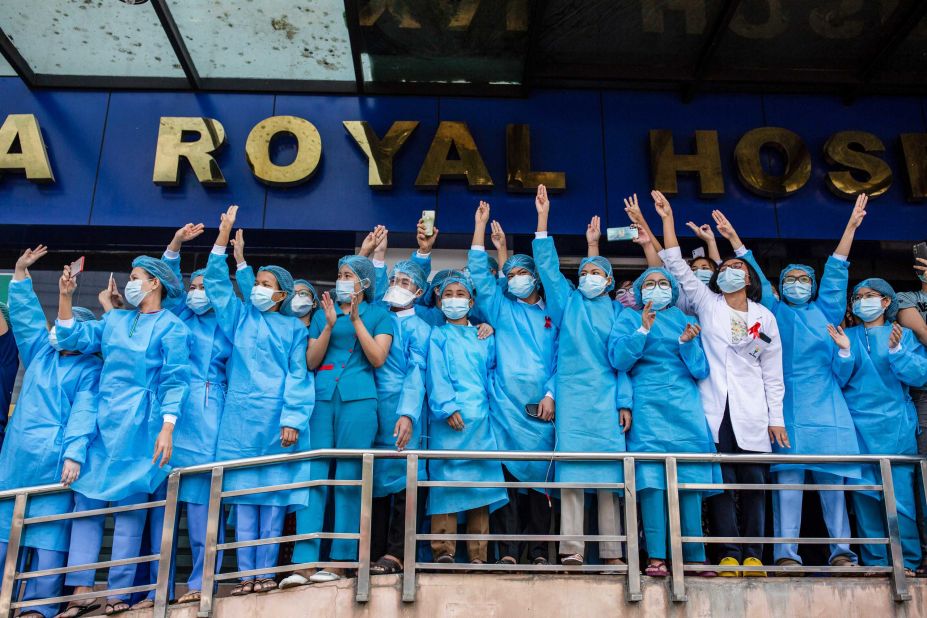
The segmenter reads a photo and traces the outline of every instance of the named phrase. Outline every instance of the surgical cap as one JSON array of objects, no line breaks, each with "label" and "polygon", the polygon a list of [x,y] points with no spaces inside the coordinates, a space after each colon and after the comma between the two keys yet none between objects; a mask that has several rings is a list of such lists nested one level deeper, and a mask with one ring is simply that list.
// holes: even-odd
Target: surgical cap
[{"label": "surgical cap", "polygon": [[182,295],[183,291],[183,286],[169,266],[159,259],[148,256],[138,256],[132,263],[132,268],[140,267],[159,280],[165,289],[169,298],[176,298]]},{"label": "surgical cap", "polygon": [[308,281],[304,279],[296,279],[294,282],[294,289],[295,291],[295,286],[300,285],[304,286],[308,288],[314,300],[318,301],[319,297],[313,285]]},{"label": "surgical cap", "polygon": [[537,276],[536,264],[534,260],[531,256],[524,254],[515,254],[508,258],[502,267],[503,274],[507,276],[512,269],[517,268],[523,268],[531,272],[532,276]]},{"label": "surgical cap", "polygon": [[294,295],[294,281],[290,272],[282,267],[275,265],[269,265],[260,267],[258,272],[268,272],[274,276],[281,291],[286,292],[287,296],[281,304],[280,309],[280,313],[284,315],[292,315],[291,305]]},{"label": "surgical cap", "polygon": [[396,263],[388,275],[391,280],[396,275],[400,273],[404,274],[410,277],[419,289],[424,289],[426,284],[426,279],[424,271],[417,263],[411,260],[404,260]]},{"label": "surgical cap", "polygon": [[339,270],[343,266],[347,266],[359,279],[367,281],[367,286],[364,290],[365,301],[372,302],[374,294],[374,274],[375,268],[371,260],[365,257],[358,255],[347,255],[339,260],[338,265]]},{"label": "surgical cap", "polygon": [[451,274],[457,272],[462,272],[451,269],[446,269],[437,272],[432,278],[422,299],[423,304],[429,307],[435,307],[436,301],[434,290],[436,288],[440,288],[445,278]]},{"label": "surgical cap", "polygon": [[669,306],[676,306],[679,296],[679,287],[676,279],[667,269],[660,267],[652,267],[645,270],[634,282],[632,286],[633,288],[637,304],[642,307],[644,304],[642,297],[642,286],[649,275],[656,272],[663,274],[670,283],[672,292],[672,298]]},{"label": "surgical cap", "polygon": [[96,317],[92,311],[86,308],[78,306],[74,306],[72,309],[73,318],[78,322],[83,322],[92,321],[96,320]]},{"label": "surgical cap", "polygon": [[779,290],[782,290],[783,281],[790,271],[795,270],[799,270],[804,272],[812,279],[812,294],[813,296],[817,289],[817,283],[814,269],[806,265],[800,264],[790,264],[783,269],[780,273],[779,282]]},{"label": "surgical cap", "polygon": [[468,292],[473,299],[475,296],[475,291],[473,282],[466,274],[460,271],[449,271],[449,273],[443,280],[440,286],[439,294],[442,295],[446,288],[450,285],[456,283],[462,285]]},{"label": "surgical cap", "polygon": [[591,263],[603,270],[606,274],[606,276],[612,278],[612,283],[606,288],[606,292],[610,292],[615,287],[612,267],[609,261],[605,258],[601,256],[595,256],[591,257],[587,257],[582,260],[579,267],[579,272],[582,272],[582,270],[587,264]]},{"label": "surgical cap", "polygon": [[194,271],[190,276],[190,282],[192,283],[196,278],[200,276],[204,276],[205,277],[206,270],[205,268]]},{"label": "surgical cap", "polygon": [[897,316],[899,309],[895,291],[888,282],[880,278],[870,278],[862,281],[855,286],[853,290],[853,296],[855,296],[860,288],[866,287],[871,289],[890,299],[890,304],[884,314],[887,321],[894,321]]}]

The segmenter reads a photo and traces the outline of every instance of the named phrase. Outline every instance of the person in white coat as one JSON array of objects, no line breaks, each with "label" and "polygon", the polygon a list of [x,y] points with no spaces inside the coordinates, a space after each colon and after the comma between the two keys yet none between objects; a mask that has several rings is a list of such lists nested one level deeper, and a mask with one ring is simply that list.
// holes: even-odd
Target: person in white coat
[{"label": "person in white coat", "polygon": [[[677,278],[702,326],[703,343],[710,368],[710,375],[700,383],[700,392],[707,419],[719,453],[769,453],[773,441],[786,448],[789,444],[783,414],[784,389],[781,340],[774,315],[759,303],[762,291],[759,277],[750,265],[736,257],[723,261],[708,283],[703,283],[692,271],[681,255],[670,204],[660,191],[652,191],[656,209],[663,221],[665,248],[660,255],[668,270]],[[727,491],[709,500],[709,518],[712,534],[725,537],[765,537],[765,490],[740,491],[739,499],[743,523],[738,523],[733,492]],[[762,566],[762,545],[728,543],[723,546],[721,566]],[[759,464],[722,465],[723,483],[759,484],[767,482],[768,466]],[[745,571],[744,575],[764,576],[764,570]],[[721,570],[722,576],[736,576],[737,572]]]}]

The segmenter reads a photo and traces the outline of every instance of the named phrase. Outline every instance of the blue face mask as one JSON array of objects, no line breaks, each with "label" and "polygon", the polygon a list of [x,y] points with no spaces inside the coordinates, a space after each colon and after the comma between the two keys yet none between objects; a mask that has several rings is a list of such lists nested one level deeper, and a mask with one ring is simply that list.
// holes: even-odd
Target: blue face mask
[{"label": "blue face mask", "polygon": [[669,305],[672,299],[672,289],[664,289],[657,287],[657,288],[642,291],[642,299],[645,305],[649,302],[652,302],[652,309],[657,310],[663,309]]},{"label": "blue face mask", "polygon": [[442,311],[447,318],[453,320],[461,319],[467,315],[470,309],[470,299],[464,298],[455,298],[446,298],[441,300],[441,307]]},{"label": "blue face mask", "polygon": [[273,298],[275,291],[266,287],[255,285],[252,289],[250,296],[250,301],[252,305],[261,312],[265,312],[276,304]]},{"label": "blue face mask", "polygon": [[195,289],[188,291],[186,299],[186,306],[198,315],[202,315],[211,309],[211,304],[204,290]]},{"label": "blue face mask", "polygon": [[591,299],[598,297],[604,293],[608,284],[606,278],[600,275],[591,274],[587,274],[580,277],[578,289],[586,298]]},{"label": "blue face mask", "polygon": [[782,293],[788,301],[794,304],[805,304],[811,299],[813,287],[811,283],[803,283],[797,281],[793,283],[787,283],[782,286]]},{"label": "blue face mask", "polygon": [[697,269],[693,271],[696,278],[702,282],[703,284],[708,285],[713,275],[713,271],[709,269]]},{"label": "blue face mask", "polygon": [[746,287],[746,272],[737,268],[729,267],[719,273],[717,280],[718,287],[725,293],[734,293]]},{"label": "blue face mask", "polygon": [[536,288],[537,283],[535,278],[530,275],[516,275],[509,279],[507,283],[508,291],[517,298],[524,299],[531,295]]},{"label": "blue face mask", "polygon": [[864,322],[871,322],[875,320],[885,312],[885,308],[882,305],[882,297],[876,297],[874,298],[863,298],[858,300],[853,303],[853,313]]},{"label": "blue face mask", "polygon": [[355,282],[352,280],[337,280],[335,288],[336,300],[340,303],[350,303],[355,292]]}]

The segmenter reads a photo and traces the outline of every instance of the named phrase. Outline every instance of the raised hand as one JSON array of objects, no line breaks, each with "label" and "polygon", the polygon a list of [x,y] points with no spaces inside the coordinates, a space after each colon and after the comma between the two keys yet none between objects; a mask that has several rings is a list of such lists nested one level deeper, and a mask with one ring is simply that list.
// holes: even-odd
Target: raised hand
[{"label": "raised hand", "polygon": [[230,241],[233,248],[233,255],[237,265],[245,262],[244,247],[245,249],[244,232],[240,227],[236,232],[235,237]]},{"label": "raised hand", "polygon": [[388,229],[383,225],[383,232],[380,236],[374,249],[373,254],[374,259],[382,261],[385,261],[386,254],[388,246]]},{"label": "raised hand", "polygon": [[624,198],[625,211],[632,223],[643,226],[644,222],[644,218],[641,209],[640,210],[638,199],[636,193],[627,198]]},{"label": "raised hand", "polygon": [[927,259],[921,258],[915,258],[915,263],[913,268],[923,274],[927,273]]},{"label": "raised hand", "polygon": [[669,202],[662,192],[654,189],[651,193],[655,208],[658,214],[662,219],[666,219],[672,217],[673,213]]},{"label": "raised hand", "polygon": [[98,295],[98,301],[106,313],[114,308],[124,308],[125,304],[122,296],[118,290],[114,279],[110,278],[107,288],[104,288]]},{"label": "raised hand", "polygon": [[335,308],[335,304],[329,292],[324,292],[321,298],[321,305],[323,309],[327,324],[330,327],[334,327],[337,320],[337,314]]},{"label": "raised hand", "polygon": [[225,233],[230,234],[236,220],[239,207],[236,205],[230,205],[225,213],[220,214],[220,223],[219,227],[220,231],[224,231]]},{"label": "raised hand", "polygon": [[895,321],[892,326],[892,330],[889,337],[889,348],[892,349],[896,348],[900,344],[903,333],[901,326]]},{"label": "raised hand", "polygon": [[705,224],[699,226],[690,221],[685,224],[692,230],[696,237],[706,243],[710,243],[715,242],[715,235],[710,226],[711,225]]},{"label": "raised hand", "polygon": [[653,303],[650,300],[644,307],[642,313],[642,326],[644,329],[649,331],[652,327],[656,317],[656,312],[652,308]]},{"label": "raised hand", "polygon": [[361,246],[358,255],[365,257],[369,257],[373,252],[377,246],[384,238],[386,234],[386,227],[378,224],[365,238]]},{"label": "raised hand", "polygon": [[77,284],[76,277],[72,277],[70,271],[70,266],[66,264],[63,268],[62,274],[59,280],[59,295],[71,298],[76,290]]},{"label": "raised hand", "polygon": [[700,325],[691,323],[687,323],[687,324],[680,338],[681,343],[687,343],[693,340],[700,335]]},{"label": "raised hand", "polygon": [[501,224],[494,220],[491,223],[491,239],[496,250],[500,252],[507,250],[507,240]]},{"label": "raised hand", "polygon": [[199,236],[205,231],[205,227],[203,223],[194,224],[192,223],[187,223],[176,231],[171,244],[172,248],[176,244],[177,246],[194,239]]},{"label": "raised hand", "polygon": [[638,231],[637,237],[632,239],[632,242],[642,246],[652,244],[653,240],[650,236],[645,228],[634,224],[634,226]]},{"label": "raised hand", "polygon": [[828,333],[838,347],[843,350],[849,350],[851,346],[850,339],[845,333],[843,328],[839,325],[835,327],[834,325],[828,324],[827,329]]},{"label": "raised hand", "polygon": [[587,226],[586,235],[587,245],[598,245],[601,237],[601,221],[599,216],[593,216]]},{"label": "raised hand", "polygon": [[847,227],[854,230],[860,226],[866,214],[866,207],[868,203],[868,195],[862,192],[857,198],[848,222]]},{"label": "raised hand", "polygon": [[351,299],[349,315],[351,322],[356,324],[360,320],[359,315],[359,306],[364,297],[363,292],[352,295]]},{"label": "raised hand", "polygon": [[550,206],[546,186],[542,184],[538,185],[535,202],[537,212],[540,214],[545,214],[549,213]]},{"label": "raised hand", "polygon": [[490,204],[484,201],[480,201],[478,207],[475,212],[474,218],[475,220],[475,224],[484,228],[488,224],[490,215]]},{"label": "raised hand", "polygon": [[37,261],[47,254],[47,246],[39,244],[35,249],[26,249],[16,262],[15,266],[16,270],[27,269],[34,265]]},{"label": "raised hand", "polygon": [[423,255],[430,254],[433,248],[439,232],[437,227],[433,227],[433,233],[431,236],[427,236],[425,227],[423,222],[420,218],[417,225],[417,231],[416,238],[419,248],[419,253]]}]

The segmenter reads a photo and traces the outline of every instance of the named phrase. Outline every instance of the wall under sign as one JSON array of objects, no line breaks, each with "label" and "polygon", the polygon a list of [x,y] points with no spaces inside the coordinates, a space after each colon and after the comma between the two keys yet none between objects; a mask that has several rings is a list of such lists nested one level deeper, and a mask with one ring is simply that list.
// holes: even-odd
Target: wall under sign
[{"label": "wall under sign", "polygon": [[[834,98],[797,96],[705,95],[685,105],[674,94],[583,90],[537,92],[525,99],[504,99],[124,92],[29,91],[18,78],[0,78],[0,121],[13,112],[37,115],[57,182],[39,186],[11,173],[0,177],[0,225],[174,227],[189,221],[215,222],[228,203],[241,204],[239,223],[248,229],[362,231],[381,223],[396,231],[412,231],[422,209],[437,210],[437,226],[444,232],[468,234],[472,229],[472,212],[478,200],[487,199],[508,233],[530,233],[534,226],[533,196],[506,192],[505,127],[511,122],[531,125],[532,169],[566,172],[567,192],[552,196],[551,228],[555,233],[582,234],[591,215],[602,214],[608,226],[627,225],[621,198],[636,191],[647,203],[648,216],[657,224],[646,197],[650,184],[648,130],[672,129],[677,152],[690,152],[694,130],[718,130],[726,194],[714,200],[699,199],[695,180],[680,176],[679,195],[673,199],[678,221],[708,222],[712,208],[721,208],[734,219],[742,237],[798,239],[839,237],[851,204],[830,194],[823,179],[828,170],[821,148],[829,136],[839,130],[864,130],[876,134],[886,146],[884,157],[895,174],[891,190],[871,202],[870,215],[857,237],[872,240],[916,240],[927,230],[927,203],[908,203],[905,196],[906,175],[900,154],[899,134],[927,132],[927,102],[917,98],[871,98],[847,107]],[[771,200],[748,193],[738,181],[733,163],[733,147],[747,130],[764,125],[787,127],[800,135],[813,155],[813,178],[789,198]],[[296,188],[270,188],[254,179],[245,158],[244,142],[253,125],[266,117],[286,114],[307,118],[319,129],[323,146],[322,163],[312,179]],[[204,188],[185,165],[178,187],[157,187],[151,180],[160,116],[209,116],[223,123],[229,140],[216,157],[228,184],[221,188]],[[463,180],[444,181],[437,191],[415,190],[414,181],[440,120],[466,121],[496,186],[489,192],[470,191]],[[367,186],[367,161],[340,123],[345,120],[368,120],[381,137],[395,120],[416,120],[421,123],[396,157],[393,190],[374,190]],[[274,144],[274,160],[291,160],[293,146],[284,140]]]}]

